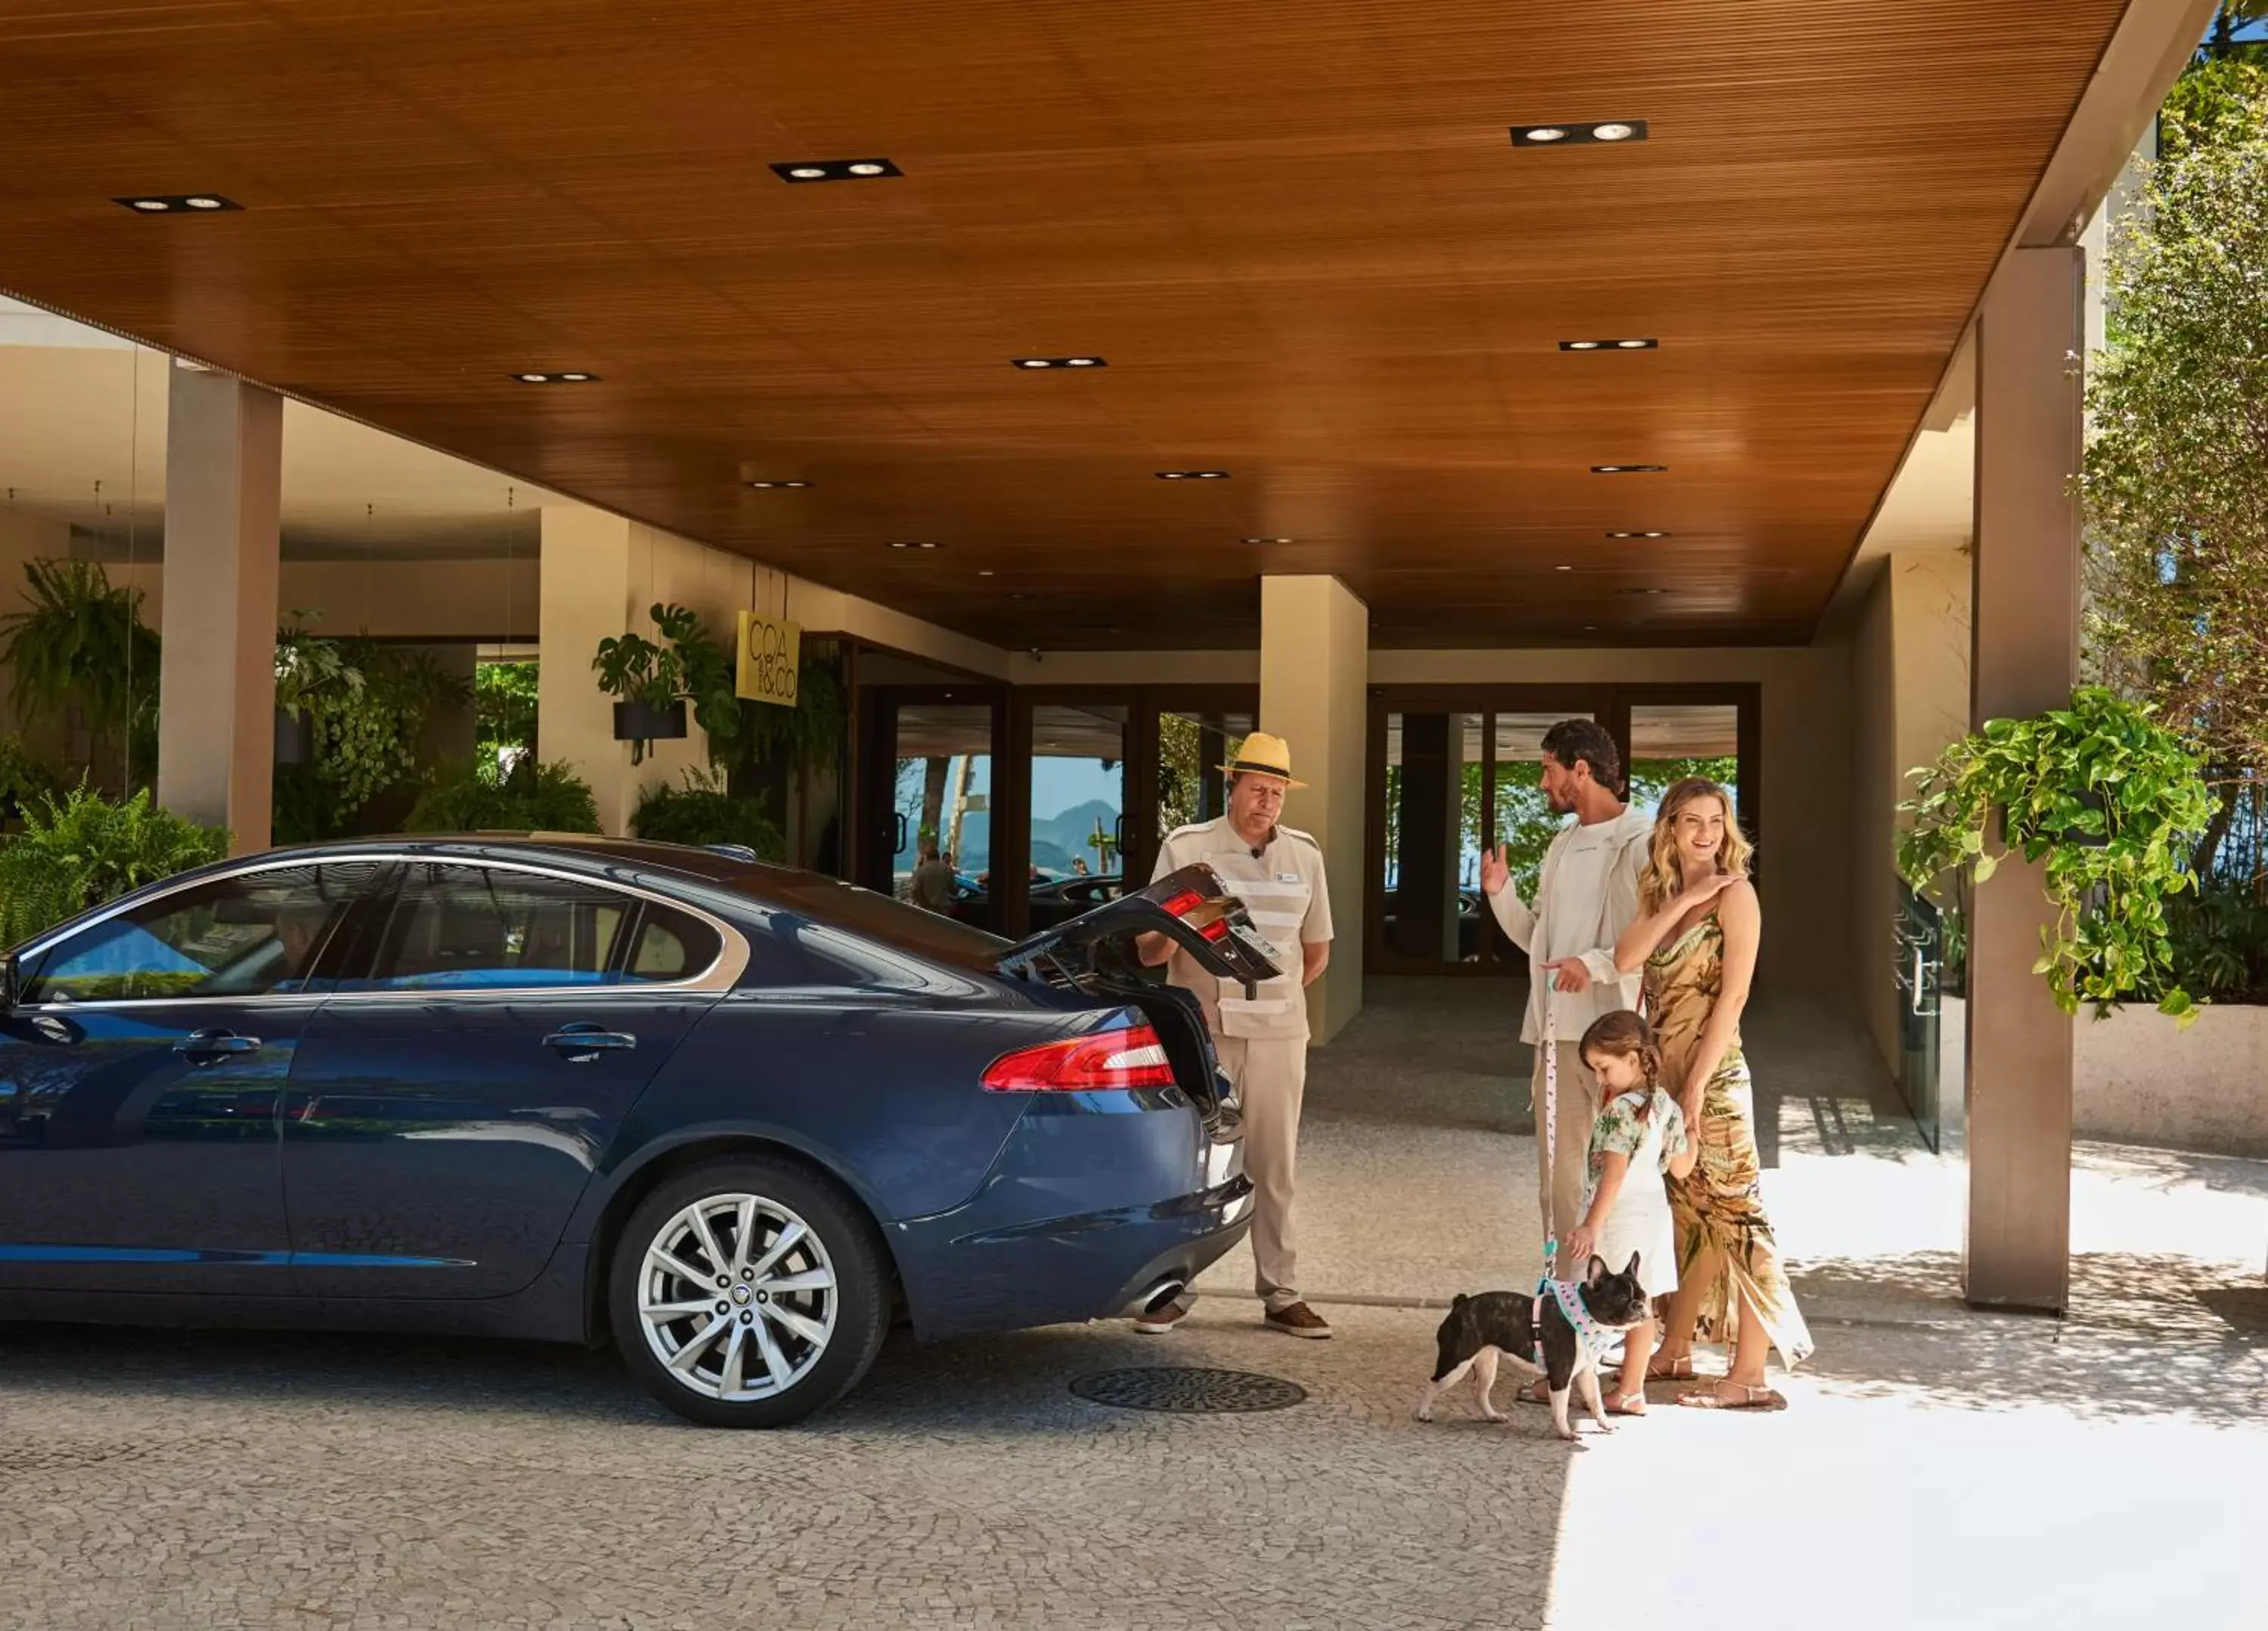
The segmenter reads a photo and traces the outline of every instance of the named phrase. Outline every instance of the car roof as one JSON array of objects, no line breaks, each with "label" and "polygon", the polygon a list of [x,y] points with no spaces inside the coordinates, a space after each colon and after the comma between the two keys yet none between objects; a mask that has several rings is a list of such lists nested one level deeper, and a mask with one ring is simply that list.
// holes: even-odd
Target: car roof
[{"label": "car roof", "polygon": [[[821,875],[758,860],[752,851],[734,846],[711,848],[577,834],[477,832],[474,833],[395,834],[278,847],[256,856],[261,861],[317,860],[378,853],[430,853],[438,857],[480,858],[563,863],[595,870],[628,865],[643,871],[673,872],[758,897],[769,897],[787,887],[821,878]],[[254,857],[239,857],[235,865]]]}]

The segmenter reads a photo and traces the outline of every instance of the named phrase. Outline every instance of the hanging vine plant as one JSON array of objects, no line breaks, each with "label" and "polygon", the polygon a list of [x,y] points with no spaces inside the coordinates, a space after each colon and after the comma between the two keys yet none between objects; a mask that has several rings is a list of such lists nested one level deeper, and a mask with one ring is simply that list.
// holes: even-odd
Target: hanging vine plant
[{"label": "hanging vine plant", "polygon": [[278,631],[276,660],[277,711],[310,722],[314,750],[312,764],[293,768],[296,782],[288,821],[279,815],[279,831],[289,827],[292,838],[335,835],[350,827],[357,812],[381,793],[416,776],[416,744],[429,716],[443,705],[467,700],[466,683],[443,672],[427,653],[385,646],[367,638],[341,639],[311,634],[303,626],[310,613],[294,613],[295,623]]},{"label": "hanging vine plant", "polygon": [[93,745],[92,756],[98,766],[106,762],[105,744],[124,742],[129,751],[126,781],[136,768],[154,775],[154,733],[161,648],[158,635],[141,621],[142,590],[112,584],[99,562],[44,558],[25,562],[26,607],[0,620],[0,661],[10,669],[11,692],[20,719],[61,724],[72,703],[81,706]]},{"label": "hanging vine plant", "polygon": [[[2215,809],[2196,758],[2177,735],[2155,721],[2154,709],[2093,687],[2076,690],[2070,707],[2025,719],[1997,719],[1948,748],[1933,766],[1913,771],[1917,796],[1899,807],[1914,819],[1897,844],[1898,870],[1917,892],[1963,870],[1981,884],[2011,852],[2043,867],[2046,893],[2058,916],[2042,930],[2042,954],[2035,967],[2067,1014],[2088,1003],[2100,1018],[2127,999],[2147,1000],[2186,1025],[2198,1009],[2176,977],[2166,912],[2167,900],[2195,886],[2185,861]],[[1990,842],[1997,812],[2001,849]]]}]

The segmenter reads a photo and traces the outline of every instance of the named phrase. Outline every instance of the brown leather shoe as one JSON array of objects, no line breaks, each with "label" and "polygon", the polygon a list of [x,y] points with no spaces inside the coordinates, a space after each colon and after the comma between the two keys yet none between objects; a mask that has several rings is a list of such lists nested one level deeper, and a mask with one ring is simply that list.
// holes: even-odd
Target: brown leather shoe
[{"label": "brown leather shoe", "polygon": [[1331,1327],[1302,1300],[1280,1310],[1266,1311],[1263,1323],[1270,1328],[1296,1337],[1313,1340],[1329,1339],[1332,1334]]},{"label": "brown leather shoe", "polygon": [[1169,1303],[1155,1311],[1145,1311],[1135,1319],[1133,1328],[1138,1333],[1154,1335],[1168,1333],[1184,1319],[1189,1311],[1188,1306]]}]

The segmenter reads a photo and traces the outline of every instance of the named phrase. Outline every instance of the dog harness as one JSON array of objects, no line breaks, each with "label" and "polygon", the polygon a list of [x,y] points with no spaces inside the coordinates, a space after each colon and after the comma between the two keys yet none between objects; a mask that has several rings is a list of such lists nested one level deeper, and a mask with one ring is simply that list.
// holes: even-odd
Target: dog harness
[{"label": "dog harness", "polygon": [[1541,1339],[1543,1312],[1547,1299],[1556,1303],[1573,1330],[1594,1370],[1603,1370],[1606,1353],[1610,1349],[1616,1333],[1595,1320],[1581,1298],[1580,1283],[1557,1280],[1547,1275],[1539,1282],[1532,1318],[1535,1347],[1534,1362],[1538,1370],[1544,1369]]}]

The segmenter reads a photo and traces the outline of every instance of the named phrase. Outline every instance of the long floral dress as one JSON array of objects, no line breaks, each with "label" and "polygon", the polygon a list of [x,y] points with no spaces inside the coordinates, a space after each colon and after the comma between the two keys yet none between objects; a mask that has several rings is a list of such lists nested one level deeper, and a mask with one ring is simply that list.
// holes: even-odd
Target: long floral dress
[{"label": "long floral dress", "polygon": [[[1705,1251],[1713,1247],[1719,1265],[1702,1297],[1699,1327],[1705,1339],[1732,1344],[1736,1339],[1740,1301],[1732,1295],[1735,1284],[1756,1309],[1785,1365],[1792,1368],[1813,1351],[1812,1340],[1796,1304],[1761,1197],[1759,1154],[1753,1131],[1753,1084],[1741,1042],[1736,1034],[1704,1089],[1697,1141],[1698,1157],[1688,1177],[1669,1185],[1671,1209],[1677,1230],[1680,1280],[1690,1280]],[[1723,932],[1714,911],[1650,957],[1644,975],[1646,1010],[1664,1055],[1663,1084],[1674,1092],[1683,1088],[1722,987]]]}]

